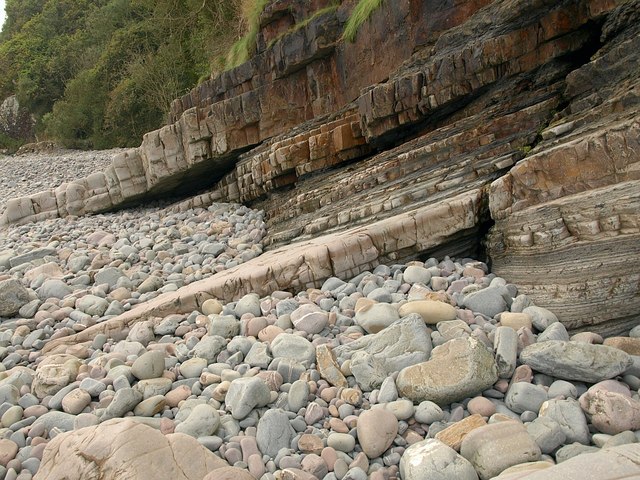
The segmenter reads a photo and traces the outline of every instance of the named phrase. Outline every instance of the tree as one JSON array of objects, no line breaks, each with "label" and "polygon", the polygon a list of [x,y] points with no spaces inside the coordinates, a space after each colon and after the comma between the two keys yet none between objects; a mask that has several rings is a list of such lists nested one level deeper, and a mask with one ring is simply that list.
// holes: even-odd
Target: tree
[{"label": "tree", "polygon": [[194,87],[200,78],[207,78],[238,35],[239,2],[234,0],[7,0],[7,26],[0,37],[0,98],[16,94],[20,102],[36,118],[38,132],[70,146],[81,147],[104,147],[138,145],[143,133],[161,126],[166,117],[171,101]]}]

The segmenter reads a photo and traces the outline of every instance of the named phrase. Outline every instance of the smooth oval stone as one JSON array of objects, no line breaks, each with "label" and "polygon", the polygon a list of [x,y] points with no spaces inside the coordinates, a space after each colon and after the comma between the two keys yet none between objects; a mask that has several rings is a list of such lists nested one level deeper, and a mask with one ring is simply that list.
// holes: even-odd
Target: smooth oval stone
[{"label": "smooth oval stone", "polygon": [[315,334],[319,333],[327,326],[329,317],[328,314],[315,304],[304,304],[296,309],[290,314],[290,318],[295,328],[310,334]]},{"label": "smooth oval stone", "polygon": [[208,299],[202,304],[202,308],[201,310],[204,315],[216,315],[221,313],[223,309],[223,306],[218,299]]},{"label": "smooth oval stone", "polygon": [[301,380],[297,380],[292,384],[287,396],[287,401],[289,410],[293,412],[297,412],[308,404],[310,391],[309,384],[305,381]]},{"label": "smooth oval stone", "polygon": [[345,433],[331,433],[327,439],[327,445],[335,450],[343,452],[348,453],[352,452],[355,446],[355,439],[352,435]]},{"label": "smooth oval stone", "polygon": [[425,424],[429,424],[440,421],[445,417],[444,413],[440,406],[433,402],[429,401],[423,401],[416,407],[414,417],[418,422]]},{"label": "smooth oval stone", "polygon": [[487,398],[481,396],[477,396],[472,399],[468,402],[467,407],[469,413],[473,414],[477,414],[481,415],[485,417],[489,417],[496,412],[496,406],[492,401]]},{"label": "smooth oval stone", "polygon": [[270,347],[274,358],[283,358],[293,360],[308,367],[315,361],[315,348],[312,343],[301,336],[287,333],[281,333],[273,340]]},{"label": "smooth oval stone", "polygon": [[160,395],[156,395],[146,399],[140,402],[134,409],[134,415],[144,417],[151,417],[163,411],[166,404],[166,400],[164,396]]},{"label": "smooth oval stone", "polygon": [[206,359],[197,357],[186,360],[180,366],[180,372],[186,379],[193,378],[198,378],[201,374],[203,369],[206,368],[208,363]]},{"label": "smooth oval stone", "polygon": [[143,380],[161,377],[165,367],[164,354],[160,351],[148,351],[136,359],[133,363],[131,369],[131,373],[140,380]]},{"label": "smooth oval stone", "polygon": [[240,317],[246,313],[250,313],[254,316],[259,317],[262,313],[260,307],[260,300],[258,295],[254,293],[249,293],[242,297],[237,303],[235,309],[236,314]]},{"label": "smooth oval stone", "polygon": [[389,448],[396,436],[398,431],[398,420],[392,412],[382,409],[377,410],[366,410],[359,416],[356,429],[358,441],[360,444],[364,453],[371,459],[379,457],[385,451]]},{"label": "smooth oval stone", "polygon": [[1,422],[4,427],[9,427],[15,423],[21,420],[23,416],[23,408],[17,405],[15,405],[10,407],[3,413],[1,418]]},{"label": "smooth oval stone", "polygon": [[375,304],[368,305],[358,310],[355,316],[356,323],[369,333],[377,333],[386,328],[400,318],[398,311],[393,305],[386,303],[373,303]]},{"label": "smooth oval stone", "polygon": [[282,409],[271,409],[264,414],[258,423],[256,437],[257,444],[261,452],[265,455],[275,458],[279,451],[284,448],[289,448],[295,432],[290,424],[288,415]]},{"label": "smooth oval stone", "polygon": [[377,404],[372,406],[372,410],[383,409],[389,411],[399,420],[406,420],[410,418],[414,415],[415,409],[413,403],[409,400],[405,399],[401,399],[395,401]]},{"label": "smooth oval stone", "polygon": [[454,320],[456,319],[456,310],[453,306],[443,302],[435,300],[416,300],[414,301],[410,301],[402,305],[399,309],[399,313],[402,318],[412,313],[420,314],[426,324],[434,325],[440,322]]},{"label": "smooth oval stone", "polygon": [[415,265],[410,265],[404,270],[403,274],[403,278],[404,282],[412,284],[415,283],[421,283],[425,285],[428,285],[432,277],[431,273],[428,269],[421,266]]}]

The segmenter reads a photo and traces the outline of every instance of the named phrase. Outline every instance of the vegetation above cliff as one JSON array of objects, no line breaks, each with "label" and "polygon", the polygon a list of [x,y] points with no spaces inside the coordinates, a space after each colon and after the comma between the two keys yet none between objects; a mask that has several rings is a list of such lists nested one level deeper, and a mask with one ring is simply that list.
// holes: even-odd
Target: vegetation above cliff
[{"label": "vegetation above cliff", "polygon": [[[156,129],[163,124],[171,102],[213,73],[240,65],[253,55],[260,26],[260,16],[269,0],[6,0],[7,19],[0,35],[0,101],[15,94],[23,110],[34,117],[36,137],[50,139],[72,148],[103,148],[138,145],[144,133]],[[344,39],[353,41],[361,24],[380,6],[382,0],[358,0],[345,27]],[[0,149],[11,148],[28,139],[15,137],[8,129],[0,128]],[[317,15],[336,10],[342,1],[333,1],[293,28],[301,28]]]},{"label": "vegetation above cliff", "polygon": [[62,141],[67,146],[101,148],[115,146],[137,145],[144,133],[161,125],[172,100],[197,84],[198,80],[223,67],[223,59],[235,40],[244,32],[240,17],[243,3],[235,0],[62,0],[6,0],[7,21],[0,36],[0,100],[16,93],[20,104],[35,116],[37,134]]}]

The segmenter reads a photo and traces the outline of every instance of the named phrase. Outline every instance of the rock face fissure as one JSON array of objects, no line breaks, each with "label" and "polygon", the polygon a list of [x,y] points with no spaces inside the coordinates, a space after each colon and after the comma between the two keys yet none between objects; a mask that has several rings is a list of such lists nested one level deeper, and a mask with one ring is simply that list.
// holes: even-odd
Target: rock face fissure
[{"label": "rock face fissure", "polygon": [[[269,259],[255,260],[253,273],[239,269],[221,280],[180,291],[120,322],[184,301],[185,308],[213,295],[232,300],[247,291],[242,282],[261,291],[316,285],[329,275],[351,275],[364,271],[374,263],[442,253],[479,254],[485,246],[496,273],[516,283],[541,306],[552,307],[571,330],[623,331],[636,321],[640,305],[637,279],[620,265],[621,258],[638,259],[638,232],[640,28],[638,1],[599,0],[523,2],[512,0],[488,0],[383,2],[361,28],[354,43],[346,43],[340,38],[352,1],[317,16],[312,10],[327,7],[327,2],[270,1],[261,16],[256,55],[246,63],[203,83],[172,104],[169,125],[145,135],[140,147],[117,154],[108,169],[33,196],[9,200],[1,222],[6,225],[105,211],[162,196],[212,187],[173,206],[177,212],[222,201],[246,203],[267,213]],[[431,230],[410,224],[418,215],[438,219]],[[466,195],[468,212],[445,211]],[[359,254],[346,259],[353,251],[348,236],[357,238]],[[319,264],[298,253],[310,248]]]}]

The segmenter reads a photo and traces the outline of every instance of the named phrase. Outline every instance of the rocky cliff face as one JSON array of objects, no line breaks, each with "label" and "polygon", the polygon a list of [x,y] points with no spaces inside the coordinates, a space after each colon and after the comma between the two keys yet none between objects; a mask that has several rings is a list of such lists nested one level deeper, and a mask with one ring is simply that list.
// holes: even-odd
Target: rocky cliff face
[{"label": "rocky cliff face", "polygon": [[262,15],[257,54],[249,62],[208,81],[172,104],[170,124],[145,136],[140,147],[117,155],[107,170],[36,195],[9,201],[2,220],[6,224],[24,223],[52,217],[100,212],[171,194],[192,195],[176,209],[219,201],[239,201],[264,210],[268,215],[270,257],[235,273],[234,281],[199,284],[126,317],[140,318],[184,301],[184,311],[208,296],[235,298],[252,288],[287,288],[316,285],[332,275],[354,275],[379,263],[435,254],[482,254],[486,245],[495,272],[519,285],[538,305],[550,307],[570,329],[615,332],[626,330],[638,319],[640,278],[629,266],[639,257],[640,63],[640,3],[636,0],[525,1],[507,0],[408,0],[384,3],[361,28],[355,43],[345,43],[340,34],[354,2],[344,2],[338,9],[324,9],[329,2],[272,1]]}]

